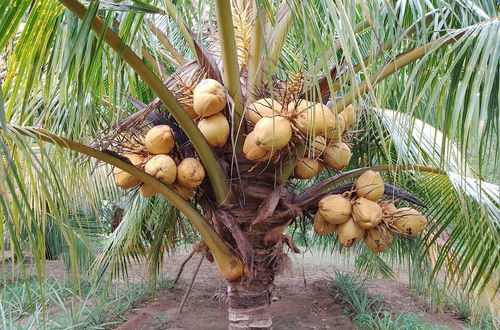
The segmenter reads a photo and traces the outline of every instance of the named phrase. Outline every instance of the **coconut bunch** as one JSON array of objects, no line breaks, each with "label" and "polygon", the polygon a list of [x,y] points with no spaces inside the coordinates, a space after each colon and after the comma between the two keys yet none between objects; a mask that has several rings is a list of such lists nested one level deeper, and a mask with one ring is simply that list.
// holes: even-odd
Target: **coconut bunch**
[{"label": "coconut bunch", "polygon": [[415,209],[409,208],[396,208],[393,201],[381,201],[385,189],[383,180],[378,172],[367,171],[356,180],[352,191],[342,194],[329,195],[321,199],[318,204],[318,211],[314,218],[314,229],[317,234],[322,236],[337,232],[339,242],[346,247],[350,247],[362,240],[374,252],[379,253],[385,251],[392,241],[393,233],[406,237],[419,234],[424,229],[427,223],[427,219]]},{"label": "coconut bunch", "polygon": [[308,146],[305,156],[297,161],[294,173],[297,178],[304,179],[309,179],[322,172],[325,167],[341,171],[349,163],[351,156],[350,148],[345,142],[348,131],[356,122],[356,115],[354,107],[350,105],[336,117],[326,105],[305,100],[293,101],[286,105],[270,98],[263,98],[252,103],[246,107],[245,116],[249,123],[253,125],[253,129],[246,137],[243,150],[246,158],[252,161],[260,162],[267,161],[277,153],[290,151],[286,147],[295,141],[301,142]]},{"label": "coconut bunch", "polygon": [[[173,188],[180,195],[187,200],[189,198],[194,188],[198,187],[202,182],[205,176],[205,171],[200,161],[194,158],[185,158],[177,162],[172,154],[175,146],[175,140],[173,131],[169,125],[158,125],[150,129],[145,136],[143,140],[143,146],[137,146],[136,149],[144,149],[146,153],[124,153],[122,156],[127,158],[131,164],[142,170]],[[115,183],[122,189],[130,189],[140,185],[139,191],[143,197],[151,197],[159,193],[152,187],[143,183],[135,177],[119,168],[115,167],[114,172]]]}]

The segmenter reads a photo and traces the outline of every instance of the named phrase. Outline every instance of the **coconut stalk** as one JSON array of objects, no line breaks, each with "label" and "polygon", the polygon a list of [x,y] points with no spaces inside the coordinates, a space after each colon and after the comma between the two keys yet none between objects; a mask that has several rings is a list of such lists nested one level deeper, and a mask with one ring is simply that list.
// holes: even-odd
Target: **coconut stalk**
[{"label": "coconut stalk", "polygon": [[[92,21],[91,29],[99,36],[104,36],[104,41],[117,52],[155,93],[165,105],[174,118],[182,128],[195,148],[199,156],[202,161],[210,179],[217,201],[222,204],[228,203],[231,195],[227,177],[214,155],[206,140],[194,122],[184,110],[175,97],[163,83],[133,51],[130,47],[123,43],[119,36],[104,26],[104,22],[99,17],[95,16]],[[83,20],[86,16],[87,10],[83,5],[76,0],[58,0],[79,18]]]},{"label": "coconut stalk", "polygon": [[221,54],[223,66],[223,78],[224,84],[233,100],[233,124],[232,134],[234,142],[234,147],[237,152],[241,152],[243,143],[241,127],[243,116],[243,109],[240,76],[240,70],[238,61],[232,16],[231,3],[229,0],[216,0],[216,11],[218,31],[221,49]]},{"label": "coconut stalk", "polygon": [[126,162],[118,158],[90,147],[71,140],[66,139],[37,128],[26,128],[10,126],[12,130],[20,134],[57,145],[61,147],[73,150],[118,168],[132,175],[161,194],[174,206],[179,209],[194,228],[198,231],[210,250],[218,266],[220,272],[225,278],[234,280],[236,277],[240,277],[243,270],[243,266],[241,260],[232,253],[211,226],[193,206],[165,184],[145,172]]},{"label": "coconut stalk", "polygon": [[260,83],[262,71],[259,70],[264,42],[264,33],[263,29],[265,16],[261,15],[262,9],[258,2],[253,7],[252,22],[252,26],[250,34],[250,42],[248,66],[247,79],[247,86],[246,105],[256,100],[256,84]]}]

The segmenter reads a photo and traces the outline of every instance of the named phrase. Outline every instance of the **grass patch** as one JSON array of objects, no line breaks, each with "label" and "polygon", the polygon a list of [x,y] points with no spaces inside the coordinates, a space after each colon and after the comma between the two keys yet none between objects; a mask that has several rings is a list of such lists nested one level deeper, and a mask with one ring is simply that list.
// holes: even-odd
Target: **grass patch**
[{"label": "grass patch", "polygon": [[362,278],[360,275],[347,273],[343,273],[337,270],[334,277],[329,278],[332,297],[336,301],[346,306],[345,314],[351,317],[357,328],[365,330],[401,330],[399,329],[409,330],[448,329],[445,327],[439,327],[433,326],[419,320],[415,314],[393,314],[382,311],[381,308],[375,309],[376,303],[381,301],[381,297],[373,297],[369,295],[365,283],[366,278]]},{"label": "grass patch", "polygon": [[[49,277],[41,287],[39,282],[32,278],[24,282],[10,283],[3,286],[3,293],[0,302],[0,329],[31,329],[35,328],[50,329],[68,329],[72,328],[103,329],[122,322],[124,314],[152,296],[151,287],[146,283],[127,283],[119,287],[94,287],[87,283],[83,283],[80,287],[76,288],[69,282],[62,283]],[[173,285],[171,281],[166,279],[158,279],[155,293],[172,289]]]}]

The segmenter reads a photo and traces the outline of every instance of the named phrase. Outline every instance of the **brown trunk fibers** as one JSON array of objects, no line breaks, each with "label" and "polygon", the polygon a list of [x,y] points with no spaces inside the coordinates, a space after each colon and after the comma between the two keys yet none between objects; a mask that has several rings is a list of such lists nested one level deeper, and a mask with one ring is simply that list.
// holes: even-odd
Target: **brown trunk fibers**
[{"label": "brown trunk fibers", "polygon": [[[281,271],[287,258],[283,246],[287,244],[294,253],[298,251],[290,237],[283,235],[283,232],[296,216],[300,215],[300,209],[290,207],[294,196],[291,192],[277,182],[274,166],[270,165],[265,169],[251,169],[240,163],[240,180],[233,184],[234,202],[228,206],[218,206],[208,199],[203,199],[199,201],[205,211],[205,215],[212,223],[217,232],[248,267],[248,274],[236,281],[228,283],[228,307],[229,329],[272,329],[272,320],[270,312],[271,294],[270,288],[273,283],[275,275]],[[288,215],[283,218],[282,214]]]}]

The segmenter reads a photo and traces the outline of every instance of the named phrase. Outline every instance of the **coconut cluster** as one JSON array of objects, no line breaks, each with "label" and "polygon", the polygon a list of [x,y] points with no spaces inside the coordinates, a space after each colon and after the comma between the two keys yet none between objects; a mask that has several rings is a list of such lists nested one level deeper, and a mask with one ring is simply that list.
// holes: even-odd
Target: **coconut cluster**
[{"label": "coconut cluster", "polygon": [[339,171],[346,167],[350,160],[351,156],[350,148],[345,142],[348,130],[356,124],[356,113],[354,107],[350,105],[336,116],[326,105],[305,100],[294,101],[285,106],[270,98],[265,98],[256,101],[247,106],[245,113],[246,119],[253,125],[253,129],[247,136],[245,140],[243,150],[245,157],[249,160],[257,162],[267,161],[281,151],[287,151],[287,146],[295,139],[302,142],[308,147],[304,156],[297,161],[293,174],[300,179],[309,179],[322,172],[326,167]]},{"label": "coconut cluster", "polygon": [[392,241],[393,233],[406,237],[418,234],[423,231],[427,223],[427,219],[417,210],[410,208],[396,208],[393,201],[382,201],[385,188],[383,180],[378,172],[367,171],[358,178],[354,184],[352,191],[344,194],[329,195],[321,199],[318,204],[318,210],[314,218],[314,229],[317,234],[322,236],[337,232],[338,241],[345,247],[350,247],[363,239],[372,252],[379,253],[385,251]]},{"label": "coconut cluster", "polygon": [[[174,132],[169,125],[158,125],[150,129],[146,134],[143,140],[146,154],[129,153],[122,155],[130,160],[131,164],[142,170],[173,188],[180,195],[185,199],[189,198],[194,188],[201,184],[205,176],[205,171],[200,161],[194,158],[184,158],[178,162],[171,154],[175,146]],[[114,172],[115,183],[122,189],[130,189],[140,185],[139,191],[143,197],[151,197],[159,193],[154,188],[142,182],[135,177],[119,168],[115,167]]]}]

